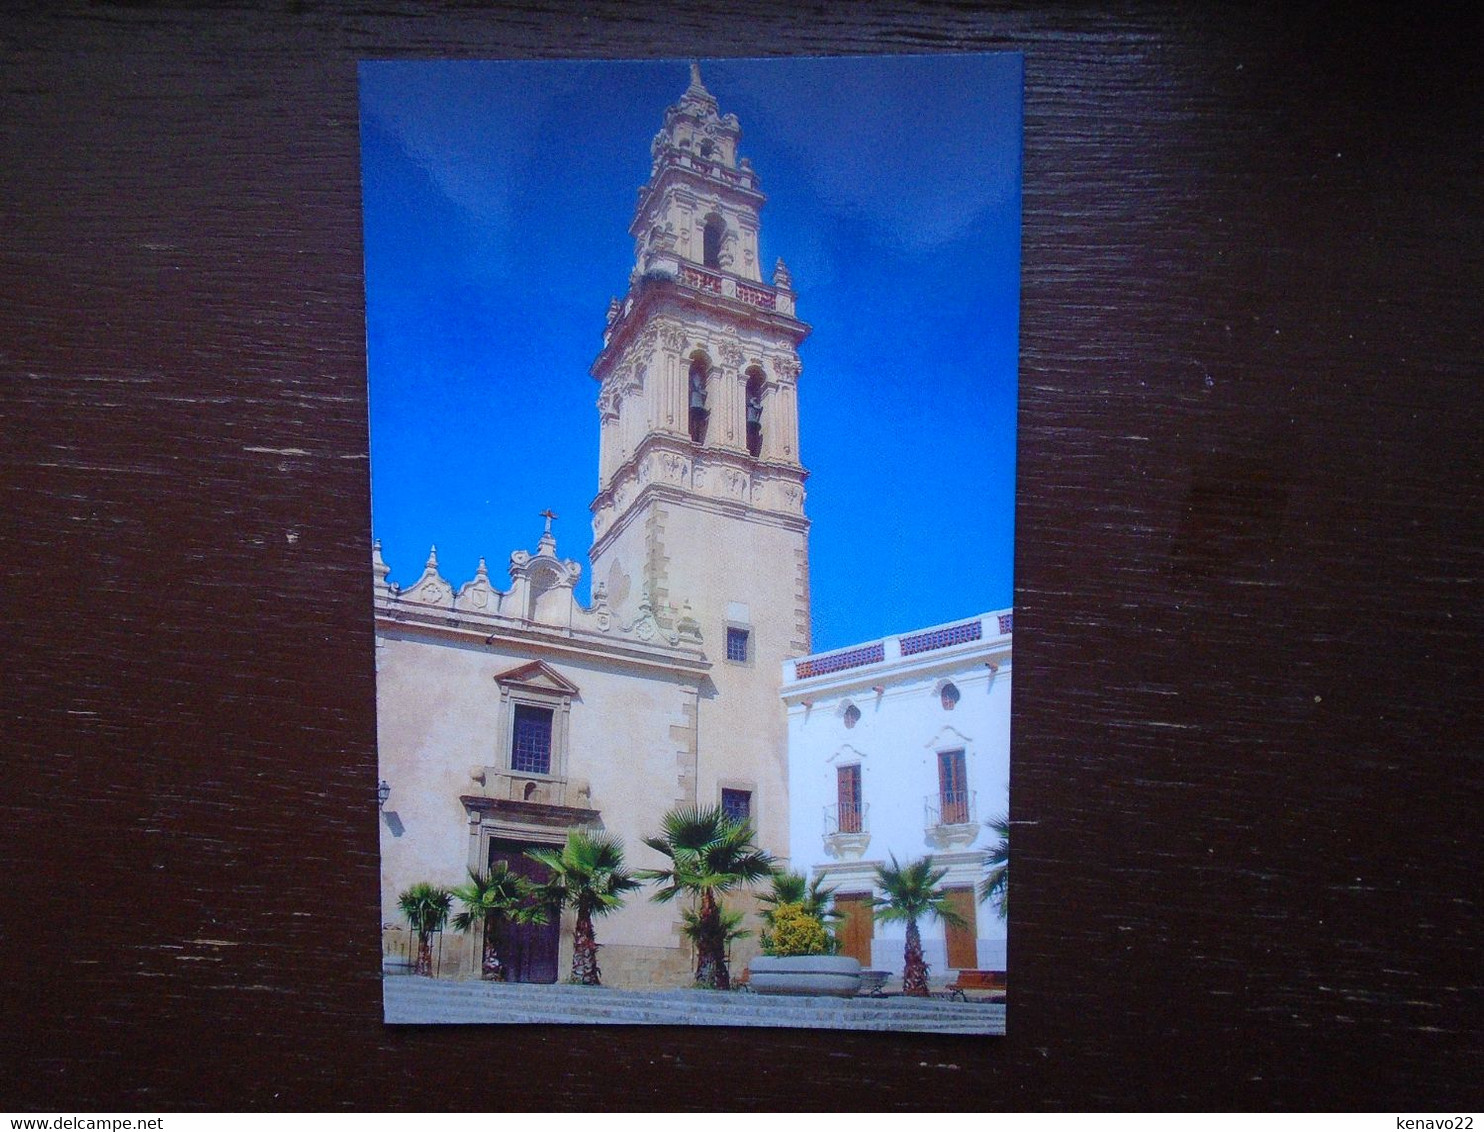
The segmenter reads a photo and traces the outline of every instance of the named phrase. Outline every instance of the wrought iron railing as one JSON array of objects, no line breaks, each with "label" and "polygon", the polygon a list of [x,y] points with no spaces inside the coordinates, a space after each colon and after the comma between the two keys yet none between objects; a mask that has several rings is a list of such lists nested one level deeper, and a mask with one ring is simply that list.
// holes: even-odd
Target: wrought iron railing
[{"label": "wrought iron railing", "polygon": [[824,834],[827,838],[842,834],[856,834],[868,832],[868,820],[869,802],[854,806],[844,806],[834,805],[824,807]]},{"label": "wrought iron railing", "polygon": [[945,825],[964,825],[976,822],[976,792],[972,790],[947,790],[925,797],[925,825],[929,828]]}]

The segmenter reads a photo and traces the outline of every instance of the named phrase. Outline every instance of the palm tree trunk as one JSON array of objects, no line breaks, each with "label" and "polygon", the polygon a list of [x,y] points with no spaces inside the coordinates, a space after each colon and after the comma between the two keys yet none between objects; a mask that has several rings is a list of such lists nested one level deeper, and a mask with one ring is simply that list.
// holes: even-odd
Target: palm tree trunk
[{"label": "palm tree trunk", "polygon": [[485,916],[481,965],[481,979],[494,981],[504,981],[504,971],[498,955],[496,941],[497,919],[493,914]]},{"label": "palm tree trunk", "polygon": [[713,893],[709,890],[702,890],[699,910],[700,926],[697,942],[697,964],[696,981],[698,986],[723,990],[730,990],[730,980],[726,961],[724,931],[721,918],[721,908]]},{"label": "palm tree trunk", "polygon": [[903,988],[905,995],[913,996],[928,997],[927,966],[924,960],[919,929],[915,919],[909,919],[907,923],[904,963]]},{"label": "palm tree trunk", "polygon": [[418,935],[418,946],[417,957],[413,974],[432,977],[432,962],[431,933],[420,931]]},{"label": "palm tree trunk", "polygon": [[597,947],[591,915],[587,908],[579,908],[574,929],[574,942],[571,981],[578,984],[591,986],[600,985],[601,974],[597,962]]}]

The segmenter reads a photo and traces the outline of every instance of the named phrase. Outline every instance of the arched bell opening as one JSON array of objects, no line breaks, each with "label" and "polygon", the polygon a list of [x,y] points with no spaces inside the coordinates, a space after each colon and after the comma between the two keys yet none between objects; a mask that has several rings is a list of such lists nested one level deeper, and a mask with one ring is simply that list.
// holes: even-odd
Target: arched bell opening
[{"label": "arched bell opening", "polygon": [[762,406],[764,377],[761,372],[754,368],[748,371],[745,394],[746,416],[746,443],[749,454],[755,458],[761,456],[763,437]]},{"label": "arched bell opening", "polygon": [[709,409],[707,401],[707,380],[710,367],[709,361],[704,354],[698,352],[691,359],[688,379],[689,431],[692,442],[702,446],[705,442],[709,418]]},{"label": "arched bell opening", "polygon": [[703,229],[703,262],[706,267],[719,268],[722,247],[726,231],[726,223],[719,214],[712,213],[705,219]]}]

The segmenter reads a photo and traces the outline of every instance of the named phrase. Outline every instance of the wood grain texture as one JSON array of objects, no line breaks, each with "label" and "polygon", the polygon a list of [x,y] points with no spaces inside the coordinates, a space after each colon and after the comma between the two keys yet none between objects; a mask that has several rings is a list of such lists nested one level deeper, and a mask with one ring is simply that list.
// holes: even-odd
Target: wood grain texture
[{"label": "wood grain texture", "polygon": [[[1479,1108],[1484,1077],[1479,630],[1481,175],[1477,27],[1407,15],[1360,24],[1354,12],[1129,4],[1102,15],[1052,3],[994,15],[967,4],[800,6],[754,0],[721,15],[706,5],[315,5],[202,12],[130,4],[50,5],[12,15],[0,29],[0,575],[7,584],[0,859],[5,871],[0,1106],[25,1109],[362,1108]],[[1026,145],[1013,811],[1017,866],[1009,1036],[1002,1041],[794,1032],[383,1027],[379,1021],[374,726],[355,61],[386,56],[537,57],[1000,49],[1026,52]]]}]

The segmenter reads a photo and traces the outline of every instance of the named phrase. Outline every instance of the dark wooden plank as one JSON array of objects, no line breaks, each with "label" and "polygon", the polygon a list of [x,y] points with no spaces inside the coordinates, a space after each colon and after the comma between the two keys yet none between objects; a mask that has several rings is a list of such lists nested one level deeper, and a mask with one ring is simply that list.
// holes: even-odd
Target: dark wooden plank
[{"label": "dark wooden plank", "polygon": [[[505,7],[497,12],[396,3],[206,12],[106,4],[36,7],[0,28],[0,376],[0,552],[7,591],[0,859],[6,869],[2,1097],[17,1108],[925,1107],[1480,1107],[1479,735],[1480,129],[1475,27],[1407,14],[1363,23],[1352,13],[1127,5],[1108,15],[1049,4],[995,16],[968,5],[798,7],[775,3]],[[1014,813],[1017,862],[1009,1034],[1003,1041],[801,1033],[383,1028],[379,1022],[373,695],[354,61],[376,55],[625,56],[1009,48],[1028,54]]]}]

